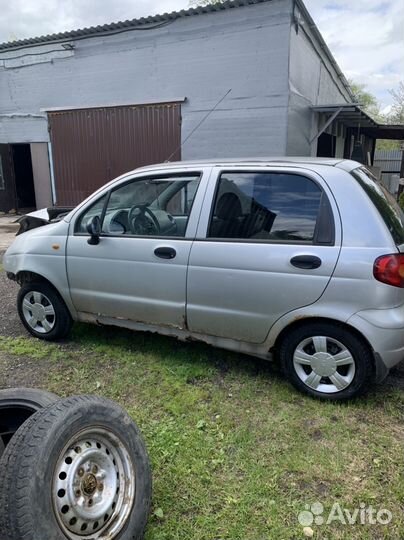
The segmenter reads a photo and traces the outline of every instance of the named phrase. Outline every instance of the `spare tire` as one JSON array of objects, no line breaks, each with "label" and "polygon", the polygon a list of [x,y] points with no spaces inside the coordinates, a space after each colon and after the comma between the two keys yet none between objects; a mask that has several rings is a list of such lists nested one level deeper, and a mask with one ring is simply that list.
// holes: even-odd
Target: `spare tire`
[{"label": "spare tire", "polygon": [[19,429],[6,449],[0,461],[0,539],[5,540],[36,540],[40,539],[69,540],[107,538],[111,540],[138,540],[142,538],[151,505],[151,475],[148,455],[139,430],[124,410],[114,402],[99,397],[79,396],[64,399],[36,413]]},{"label": "spare tire", "polygon": [[0,390],[0,456],[13,435],[19,428],[29,417],[42,408],[46,407],[60,398],[57,395],[43,390],[24,388],[13,388],[9,389]]}]

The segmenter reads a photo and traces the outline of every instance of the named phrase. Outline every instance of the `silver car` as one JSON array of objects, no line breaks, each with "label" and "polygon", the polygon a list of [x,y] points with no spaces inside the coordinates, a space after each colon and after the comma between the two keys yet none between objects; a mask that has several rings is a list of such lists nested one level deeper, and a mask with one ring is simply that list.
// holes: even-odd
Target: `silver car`
[{"label": "silver car", "polygon": [[278,360],[288,378],[297,388],[313,396],[340,401],[363,393],[375,381],[381,381],[404,356],[404,216],[396,203],[365,167],[351,160],[284,158],[278,159],[172,163],[141,168],[120,177],[99,190],[62,219],[33,219],[28,228],[43,224],[18,236],[3,258],[8,277],[19,282],[18,312],[27,330],[39,339],[54,340],[67,336],[73,321],[111,325],[194,340],[261,358]]}]

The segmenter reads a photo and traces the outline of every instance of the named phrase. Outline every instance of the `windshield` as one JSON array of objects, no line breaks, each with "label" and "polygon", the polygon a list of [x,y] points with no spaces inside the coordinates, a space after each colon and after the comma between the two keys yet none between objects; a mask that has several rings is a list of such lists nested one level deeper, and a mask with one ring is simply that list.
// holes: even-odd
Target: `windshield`
[{"label": "windshield", "polygon": [[388,191],[366,168],[361,167],[351,172],[352,176],[356,179],[372,201],[379,212],[390,232],[396,245],[400,245],[404,243],[404,214],[394,197]]}]

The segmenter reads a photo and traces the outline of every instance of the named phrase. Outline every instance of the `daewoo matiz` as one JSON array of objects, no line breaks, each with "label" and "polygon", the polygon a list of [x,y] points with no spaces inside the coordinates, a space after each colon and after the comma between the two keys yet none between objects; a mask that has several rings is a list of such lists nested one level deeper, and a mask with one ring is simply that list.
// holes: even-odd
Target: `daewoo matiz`
[{"label": "daewoo matiz", "polygon": [[145,167],[124,175],[105,186],[65,216],[19,235],[3,258],[8,277],[19,282],[18,313],[27,330],[40,339],[55,340],[68,334],[73,320],[161,333],[183,339],[193,339],[258,357],[279,360],[287,377],[296,387],[313,396],[337,400],[348,399],[365,391],[373,381],[381,381],[404,356],[404,216],[395,201],[361,164],[351,161],[332,159],[270,159],[174,163]]}]

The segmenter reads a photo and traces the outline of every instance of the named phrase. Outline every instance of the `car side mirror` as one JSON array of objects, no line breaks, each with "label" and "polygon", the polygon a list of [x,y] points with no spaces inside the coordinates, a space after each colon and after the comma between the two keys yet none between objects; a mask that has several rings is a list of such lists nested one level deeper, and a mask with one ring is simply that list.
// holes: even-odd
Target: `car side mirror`
[{"label": "car side mirror", "polygon": [[87,226],[87,230],[90,235],[90,237],[88,240],[88,244],[93,245],[98,245],[100,241],[101,229],[101,222],[100,218],[97,214],[88,222]]}]

